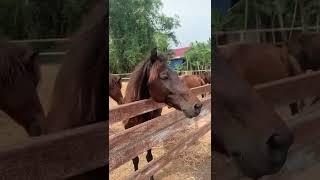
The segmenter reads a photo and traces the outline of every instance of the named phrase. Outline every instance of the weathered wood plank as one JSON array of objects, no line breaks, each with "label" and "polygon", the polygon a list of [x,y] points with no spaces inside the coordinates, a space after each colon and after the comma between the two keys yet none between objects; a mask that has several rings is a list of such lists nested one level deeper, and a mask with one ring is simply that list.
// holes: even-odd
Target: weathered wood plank
[{"label": "weathered wood plank", "polygon": [[51,180],[62,179],[83,173],[106,165],[108,160],[107,143],[108,139],[106,134],[107,122],[102,122],[91,125],[61,132],[56,134],[52,134],[34,138],[27,142],[16,146],[6,148],[0,150],[0,175],[1,179],[20,180]]},{"label": "weathered wood plank", "polygon": [[[146,131],[139,134],[137,133],[138,138],[131,136],[123,136],[121,139],[122,144],[118,147],[114,145],[112,149],[109,149],[109,170],[111,171],[140,154],[156,145],[166,140],[172,136],[172,135],[187,129],[187,128],[193,124],[188,125],[188,121],[192,122],[195,121],[198,125],[209,120],[202,118],[210,113],[211,103],[208,103],[206,108],[202,111],[200,115],[194,118],[190,119],[185,118],[172,124],[167,127],[163,128],[159,128],[158,126],[153,126],[153,130],[146,129]],[[125,131],[133,133],[138,132],[141,127],[149,126],[155,122],[152,120],[136,126],[126,130]],[[111,138],[110,141],[114,141]],[[176,113],[181,113],[180,111]],[[181,114],[182,118],[184,116]]]},{"label": "weathered wood plank", "polygon": [[133,173],[128,179],[133,180],[148,180],[150,176],[154,175],[154,174],[166,165],[171,161],[177,157],[178,157],[178,154],[185,150],[189,147],[197,140],[206,133],[211,130],[211,122],[209,121],[208,123],[202,124],[199,130],[187,136],[187,137],[180,141],[180,142],[182,142],[177,145],[170,151],[156,160],[152,161],[142,169],[139,170]]},{"label": "weathered wood plank", "polygon": [[263,84],[258,85],[254,87],[261,96],[268,102],[272,104],[284,104],[289,103],[293,101],[298,100],[309,97],[320,95],[320,71],[316,71],[318,72],[313,72],[293,77],[286,78],[279,80]]},{"label": "weathered wood plank", "polygon": [[[143,100],[130,103],[121,105],[109,110],[109,125],[111,125],[117,122],[124,120],[155,110],[166,106],[166,104],[162,103],[157,103],[150,99],[146,99],[148,100]],[[212,85],[209,84],[195,88],[192,88],[191,91],[196,94],[199,94],[211,91],[211,86]]]},{"label": "weathered wood plank", "polygon": [[[160,130],[171,125],[180,120],[186,118],[184,114],[180,111],[176,110],[155,118],[145,123],[140,124],[131,128],[120,132],[116,134],[109,137],[109,150],[116,148],[114,147],[121,148],[121,146],[125,146],[127,141],[128,141],[128,137],[130,137],[130,143],[138,141],[144,136],[148,136],[151,135],[159,130]],[[203,104],[203,109],[208,109],[208,104],[211,103],[211,99],[212,98],[208,97],[201,101]]]}]

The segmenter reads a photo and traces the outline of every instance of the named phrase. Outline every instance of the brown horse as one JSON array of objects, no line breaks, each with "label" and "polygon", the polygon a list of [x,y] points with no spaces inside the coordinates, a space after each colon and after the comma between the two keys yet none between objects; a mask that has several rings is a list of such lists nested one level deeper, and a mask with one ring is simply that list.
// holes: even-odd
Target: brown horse
[{"label": "brown horse", "polygon": [[213,115],[214,119],[212,128],[213,136],[213,143],[214,150],[232,158],[238,168],[245,176],[257,179],[263,176],[278,172],[286,161],[288,150],[293,142],[293,134],[286,124],[273,109],[265,103],[248,82],[241,78],[236,71],[236,67],[230,66],[218,50],[216,59],[214,61],[213,71],[214,75],[213,80],[215,84],[214,88],[213,105]]},{"label": "brown horse", "polygon": [[[203,79],[198,75],[184,75],[180,77],[180,78],[189,89],[205,85],[205,83]],[[204,98],[205,94],[201,94],[202,98]]]},{"label": "brown horse", "polygon": [[[67,54],[64,58],[59,72],[56,79],[53,93],[51,106],[47,118],[47,123],[45,129],[45,133],[52,133],[101,121],[107,121],[108,117],[107,105],[107,83],[108,72],[107,68],[108,64],[106,53],[108,40],[106,33],[107,12],[104,0],[97,0],[97,3],[95,7],[84,20],[79,32],[72,37],[69,49]],[[105,179],[107,166],[88,172],[87,177],[81,176],[81,178],[93,179]],[[88,147],[89,152],[94,147]],[[80,179],[79,175],[78,177],[72,177],[75,179]]]},{"label": "brown horse", "polygon": [[[293,76],[303,73],[298,63],[295,58],[288,54],[287,47],[279,48],[275,46],[267,44],[260,44],[240,43],[238,44],[233,44],[229,45],[219,48],[228,63],[232,64],[235,68],[238,73],[251,84],[254,85],[271,81],[277,80],[291,76]],[[298,113],[298,104],[293,102],[290,106],[292,115]]]},{"label": "brown horse", "polygon": [[319,70],[320,66],[320,33],[312,33],[308,32],[310,33],[298,33],[293,36],[292,39],[287,42],[286,45],[289,49],[289,53],[293,55],[298,61],[304,72],[308,70],[308,69],[315,70]]},{"label": "brown horse", "polygon": [[211,72],[203,72],[205,73],[201,73],[200,76],[204,81],[206,84],[211,84]]},{"label": "brown horse", "polygon": [[25,129],[30,136],[37,136],[41,134],[41,124],[45,117],[43,108],[40,102],[37,90],[37,86],[40,80],[40,66],[37,60],[38,53],[27,47],[15,45],[4,40],[0,40],[0,109],[6,113]]},{"label": "brown horse", "polygon": [[117,75],[113,75],[109,73],[109,96],[119,104],[123,104],[123,97],[121,91],[122,85],[121,81],[121,77]]},{"label": "brown horse", "polygon": [[[156,49],[153,49],[149,57],[139,65],[131,75],[130,79],[127,86],[126,93],[124,98],[124,102],[128,103],[144,99],[152,98],[155,102],[164,103],[182,111],[189,118],[191,118],[199,115],[202,105],[199,100],[190,90],[179,78],[176,72],[171,70],[167,65],[166,58],[162,54],[158,54]],[[162,108],[130,119],[126,122],[124,122],[125,129],[129,128],[152,119],[161,115]],[[138,170],[139,157],[136,157],[132,160],[134,165],[134,169]],[[149,148],[146,158],[149,163],[153,158],[151,151]]]}]

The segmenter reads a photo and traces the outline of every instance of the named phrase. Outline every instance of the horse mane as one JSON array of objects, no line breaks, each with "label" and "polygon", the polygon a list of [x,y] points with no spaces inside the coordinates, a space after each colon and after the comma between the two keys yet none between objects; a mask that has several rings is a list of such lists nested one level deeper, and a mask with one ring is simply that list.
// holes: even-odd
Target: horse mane
[{"label": "horse mane", "polygon": [[[148,84],[157,79],[158,76],[162,67],[167,64],[163,61],[155,61],[153,64],[150,59],[151,58],[146,58],[146,60],[142,61],[135,69],[131,75],[130,78],[129,82],[127,86],[125,95],[124,100],[125,103],[127,103],[143,99],[146,99],[150,97],[148,90]],[[160,56],[164,56],[162,55],[158,55],[158,57]]]},{"label": "horse mane", "polygon": [[107,20],[105,1],[101,0],[97,0],[96,6],[89,13],[84,19],[80,31],[72,37],[68,52],[64,58],[62,65],[56,79],[52,99],[51,108],[48,114],[48,123],[58,124],[53,121],[59,121],[59,127],[46,127],[55,130],[60,130],[77,126],[79,126],[99,121],[107,120],[108,115],[107,108],[107,78],[108,74],[107,69],[107,59],[106,55],[107,45],[107,40],[105,24]]},{"label": "horse mane", "polygon": [[27,46],[19,46],[4,39],[0,39],[0,87],[7,87],[13,84],[19,75],[26,75],[30,77],[32,81],[37,86],[41,76],[40,69],[40,64],[35,60],[38,53],[31,48]]}]

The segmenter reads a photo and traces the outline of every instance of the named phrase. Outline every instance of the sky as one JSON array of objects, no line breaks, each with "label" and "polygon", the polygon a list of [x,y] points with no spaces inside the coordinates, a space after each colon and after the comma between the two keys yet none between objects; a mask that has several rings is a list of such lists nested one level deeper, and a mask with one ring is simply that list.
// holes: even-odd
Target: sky
[{"label": "sky", "polygon": [[162,12],[168,16],[174,16],[175,14],[179,16],[180,22],[180,27],[174,30],[177,38],[180,43],[177,47],[172,44],[172,48],[177,48],[189,46],[191,42],[195,42],[196,41],[200,42],[204,42],[208,40],[211,36],[211,0],[162,0],[163,6]]}]

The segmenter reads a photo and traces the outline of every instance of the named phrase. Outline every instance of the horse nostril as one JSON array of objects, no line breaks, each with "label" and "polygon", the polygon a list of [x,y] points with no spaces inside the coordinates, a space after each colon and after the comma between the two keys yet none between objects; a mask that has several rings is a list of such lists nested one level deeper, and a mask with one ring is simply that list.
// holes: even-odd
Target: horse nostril
[{"label": "horse nostril", "polygon": [[197,103],[194,105],[194,109],[197,110],[201,110],[202,106],[202,104],[201,103]]},{"label": "horse nostril", "polygon": [[292,138],[291,134],[285,135],[274,134],[268,139],[267,143],[271,149],[273,149],[288,148],[292,143]]}]

